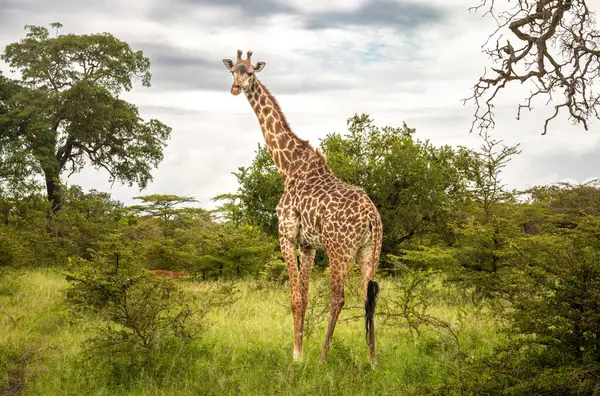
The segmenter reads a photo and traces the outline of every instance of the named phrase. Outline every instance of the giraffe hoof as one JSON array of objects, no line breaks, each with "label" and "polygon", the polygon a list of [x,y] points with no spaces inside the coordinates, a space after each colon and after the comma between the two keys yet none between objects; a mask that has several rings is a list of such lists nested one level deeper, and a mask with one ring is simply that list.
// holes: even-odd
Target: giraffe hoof
[{"label": "giraffe hoof", "polygon": [[294,350],[293,355],[293,361],[298,362],[302,361],[303,359],[303,355],[301,351]]}]

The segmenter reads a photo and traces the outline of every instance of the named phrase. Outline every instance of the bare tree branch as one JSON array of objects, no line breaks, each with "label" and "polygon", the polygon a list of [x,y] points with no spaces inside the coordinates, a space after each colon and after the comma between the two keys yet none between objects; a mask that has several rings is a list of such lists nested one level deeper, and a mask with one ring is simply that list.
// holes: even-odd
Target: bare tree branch
[{"label": "bare tree branch", "polygon": [[[473,88],[473,96],[463,100],[463,105],[472,100],[476,107],[471,132],[476,126],[481,132],[495,126],[493,104],[500,91],[513,81],[531,84],[532,90],[522,103],[518,104],[517,119],[520,119],[522,109],[533,110],[532,100],[547,95],[547,104],[554,103],[554,113],[544,121],[543,135],[547,133],[549,123],[558,116],[561,111],[566,111],[570,120],[575,124],[581,123],[586,131],[592,118],[599,119],[600,94],[592,89],[594,83],[600,79],[600,36],[593,13],[588,9],[585,0],[517,0],[509,10],[498,12],[494,0],[482,0],[480,4],[468,10],[476,12],[484,9],[483,16],[490,16],[494,18],[498,26],[482,46],[484,53],[490,56],[494,65],[489,77],[487,69]],[[507,30],[519,41],[517,48],[508,40],[501,44],[502,32]],[[488,44],[496,37],[496,44],[493,48]]]}]

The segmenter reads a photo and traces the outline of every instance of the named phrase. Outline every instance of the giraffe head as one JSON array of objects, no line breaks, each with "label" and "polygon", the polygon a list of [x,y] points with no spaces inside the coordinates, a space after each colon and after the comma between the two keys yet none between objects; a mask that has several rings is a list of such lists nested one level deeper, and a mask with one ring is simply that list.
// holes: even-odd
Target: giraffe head
[{"label": "giraffe head", "polygon": [[224,66],[233,74],[233,82],[230,91],[233,95],[238,95],[241,91],[246,89],[251,86],[256,77],[255,78],[255,73],[260,72],[265,67],[266,63],[264,62],[258,62],[253,66],[251,62],[252,51],[247,51],[247,56],[245,60],[242,59],[242,50],[237,50],[237,59],[235,65],[231,59],[223,59]]}]

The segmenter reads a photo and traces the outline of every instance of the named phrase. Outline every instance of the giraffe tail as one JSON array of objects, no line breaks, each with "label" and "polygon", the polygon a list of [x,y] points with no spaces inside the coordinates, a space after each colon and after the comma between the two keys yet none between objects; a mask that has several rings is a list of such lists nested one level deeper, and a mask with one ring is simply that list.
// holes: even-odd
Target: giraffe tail
[{"label": "giraffe tail", "polygon": [[371,346],[374,341],[374,316],[379,289],[379,284],[374,280],[375,274],[378,264],[381,247],[382,229],[381,220],[377,212],[377,210],[374,206],[374,212],[371,217],[371,234],[372,254],[370,262],[371,268],[371,275],[367,285],[367,293],[365,303],[365,327],[366,333],[365,335],[367,343]]},{"label": "giraffe tail", "polygon": [[369,280],[367,290],[367,296],[365,304],[365,321],[366,333],[365,335],[367,343],[370,344],[370,340],[374,338],[372,334],[374,331],[374,315],[379,288],[379,284],[373,280]]}]

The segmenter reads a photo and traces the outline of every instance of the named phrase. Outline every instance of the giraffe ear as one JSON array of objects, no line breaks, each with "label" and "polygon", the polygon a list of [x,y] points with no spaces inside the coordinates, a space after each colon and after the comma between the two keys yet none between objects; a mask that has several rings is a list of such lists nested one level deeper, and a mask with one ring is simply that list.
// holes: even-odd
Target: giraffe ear
[{"label": "giraffe ear", "polygon": [[260,61],[259,62],[257,62],[255,66],[253,66],[254,73],[255,72],[259,72],[263,70],[267,63]]},{"label": "giraffe ear", "polygon": [[225,66],[228,70],[230,70],[232,69],[234,65],[232,60],[230,59],[223,59],[223,62]]}]

